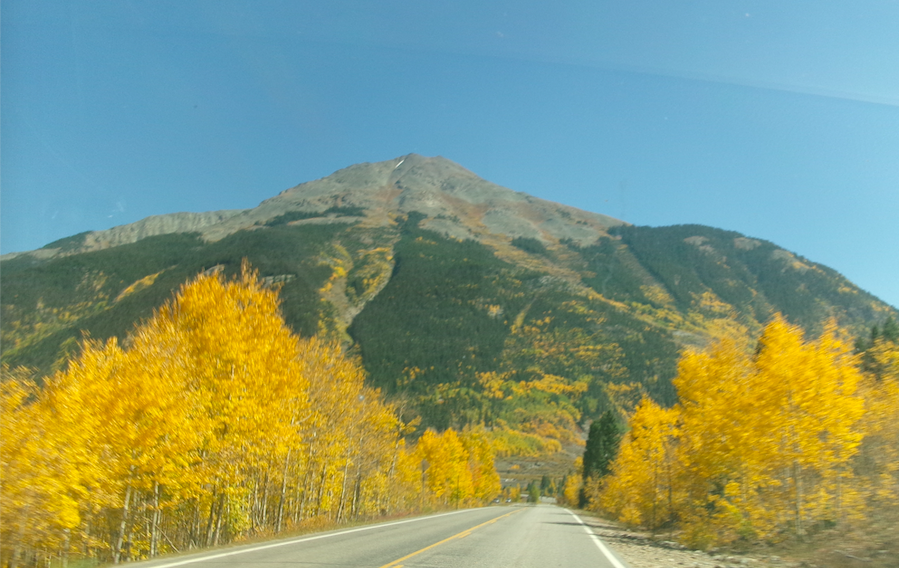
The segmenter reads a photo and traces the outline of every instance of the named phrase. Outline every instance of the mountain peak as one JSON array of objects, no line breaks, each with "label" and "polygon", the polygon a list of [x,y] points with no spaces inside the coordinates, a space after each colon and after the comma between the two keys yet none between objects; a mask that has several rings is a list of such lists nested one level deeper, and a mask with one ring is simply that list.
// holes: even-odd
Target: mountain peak
[{"label": "mountain peak", "polygon": [[59,242],[26,254],[46,258],[108,248],[137,241],[150,236],[175,233],[200,232],[205,241],[216,241],[241,230],[261,230],[275,220],[296,223],[362,223],[369,226],[388,226],[399,216],[415,212],[427,215],[422,226],[454,238],[484,241],[509,240],[518,237],[534,238],[548,244],[565,238],[581,244],[592,243],[606,234],[608,228],[626,223],[608,216],[584,211],[517,192],[485,180],[451,160],[440,156],[429,157],[411,153],[387,161],[355,164],[339,170],[328,176],[300,184],[264,201],[252,209],[205,213],[181,213],[154,216],[137,222],[103,231],[91,231]]}]

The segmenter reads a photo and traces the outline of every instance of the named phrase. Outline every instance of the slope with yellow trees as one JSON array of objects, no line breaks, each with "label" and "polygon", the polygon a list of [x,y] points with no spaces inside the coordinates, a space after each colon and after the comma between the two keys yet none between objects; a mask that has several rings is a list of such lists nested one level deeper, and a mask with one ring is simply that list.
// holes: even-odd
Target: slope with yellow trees
[{"label": "slope with yellow trees", "polygon": [[246,265],[241,276],[230,281],[216,275],[202,275],[182,287],[179,293],[121,343],[84,341],[79,355],[38,387],[25,369],[2,368],[2,461],[0,529],[2,564],[14,568],[75,556],[117,562],[224,543],[249,536],[437,506],[471,504],[491,499],[499,490],[491,446],[479,430],[426,432],[418,443],[408,447],[404,438],[411,430],[377,391],[364,386],[360,364],[344,356],[337,343],[292,335],[280,315],[278,299]]}]

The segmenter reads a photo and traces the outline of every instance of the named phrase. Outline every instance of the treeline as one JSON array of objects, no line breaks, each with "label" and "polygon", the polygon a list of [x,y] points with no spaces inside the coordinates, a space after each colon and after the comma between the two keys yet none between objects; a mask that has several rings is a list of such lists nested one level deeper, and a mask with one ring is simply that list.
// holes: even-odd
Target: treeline
[{"label": "treeline", "polygon": [[291,334],[280,315],[277,294],[260,283],[258,275],[245,268],[241,276],[228,280],[218,275],[199,275],[123,342],[85,340],[78,355],[38,387],[27,370],[3,368],[0,500],[0,560],[6,567],[36,566],[73,557],[116,563],[234,541],[245,537],[409,511],[487,501],[500,491],[491,445],[482,430],[426,432],[413,445],[404,439],[416,425],[404,424],[377,391],[364,386],[361,365],[343,355],[338,344]]},{"label": "treeline", "polygon": [[629,427],[608,475],[591,477],[585,490],[593,506],[628,524],[654,529],[679,530],[685,543],[699,547],[738,541],[776,541],[830,527],[841,528],[896,505],[899,492],[899,347],[890,335],[873,334],[871,342],[862,342],[864,353],[856,353],[831,322],[817,340],[805,341],[802,330],[777,317],[767,325],[754,348],[735,339],[722,340],[704,352],[689,352],[681,358],[675,384],[681,403],[666,409],[645,398],[630,416]]}]

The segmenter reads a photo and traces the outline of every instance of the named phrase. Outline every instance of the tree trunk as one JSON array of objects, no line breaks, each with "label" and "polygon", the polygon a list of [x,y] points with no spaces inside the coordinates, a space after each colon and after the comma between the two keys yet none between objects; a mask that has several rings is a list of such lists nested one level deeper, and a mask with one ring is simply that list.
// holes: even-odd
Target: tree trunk
[{"label": "tree trunk", "polygon": [[18,528],[17,535],[10,559],[8,563],[8,568],[17,568],[23,552],[22,542],[25,535],[26,527],[29,523],[30,519],[30,513],[31,507],[30,506],[26,506],[24,518],[18,520]]},{"label": "tree trunk", "polygon": [[223,520],[226,515],[230,503],[225,500],[226,495],[223,491],[220,495],[220,502],[218,507],[218,511],[213,541],[212,545],[217,546],[220,540]]},{"label": "tree trunk", "polygon": [[326,474],[326,464],[323,464],[319,482],[318,495],[317,503],[315,513],[318,516],[321,512],[324,494]]},{"label": "tree trunk", "polygon": [[269,471],[267,467],[265,473],[263,480],[262,497],[262,512],[261,525],[266,528],[268,524],[268,495],[269,475]]},{"label": "tree trunk", "polygon": [[121,562],[121,551],[124,540],[130,509],[130,503],[132,491],[130,484],[126,486],[126,488],[122,517],[120,524],[114,550],[113,561],[115,565]]},{"label": "tree trunk", "polygon": [[277,509],[276,528],[275,526],[276,533],[280,533],[282,529],[282,525],[284,509],[286,498],[287,479],[288,473],[291,450],[289,449],[286,457],[282,474],[282,481],[278,507]]},{"label": "tree trunk", "polygon": [[205,546],[211,546],[213,537],[213,531],[215,527],[215,515],[218,495],[217,491],[214,491],[209,506],[209,514],[207,522],[205,540]]},{"label": "tree trunk", "polygon": [[357,469],[356,481],[353,494],[353,498],[351,512],[353,519],[356,519],[358,516],[358,501],[361,491],[362,476],[361,469]]},{"label": "tree trunk", "polygon": [[793,467],[793,478],[795,493],[794,513],[795,515],[795,530],[797,537],[802,538],[804,529],[802,521],[802,497],[801,476],[800,467],[797,461],[794,460]]},{"label": "tree trunk", "polygon": [[341,491],[340,496],[338,502],[338,509],[337,513],[336,520],[339,523],[341,520],[345,510],[345,502],[346,488],[348,473],[348,469],[350,462],[349,457],[347,457],[345,463]]},{"label": "tree trunk", "polygon": [[201,510],[202,506],[199,498],[195,498],[196,505],[194,509],[194,517],[187,536],[187,548],[190,550],[198,546],[201,526]]},{"label": "tree trunk", "polygon": [[60,560],[61,568],[68,568],[69,551],[71,539],[71,533],[69,529],[65,529],[65,536],[62,549],[60,552]]},{"label": "tree trunk", "polygon": [[160,490],[158,482],[154,482],[153,505],[153,513],[151,523],[150,548],[149,554],[151,559],[152,558],[158,555],[158,537],[159,531],[160,511],[159,498]]}]

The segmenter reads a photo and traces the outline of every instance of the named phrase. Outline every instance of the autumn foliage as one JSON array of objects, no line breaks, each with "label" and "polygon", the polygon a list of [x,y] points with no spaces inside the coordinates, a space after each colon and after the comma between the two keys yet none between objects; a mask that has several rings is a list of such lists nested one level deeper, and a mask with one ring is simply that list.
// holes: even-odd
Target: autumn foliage
[{"label": "autumn foliage", "polygon": [[681,403],[667,410],[645,398],[630,418],[629,429],[610,474],[598,484],[593,504],[627,523],[652,528],[679,528],[686,542],[697,547],[743,540],[782,540],[825,527],[841,527],[859,520],[879,507],[894,506],[899,488],[899,428],[894,417],[899,416],[899,352],[895,343],[879,342],[868,355],[882,372],[876,375],[862,371],[859,358],[831,324],[816,341],[804,341],[802,330],[777,317],[766,327],[755,349],[734,339],[721,340],[705,352],[687,352],[681,359],[675,384]]},{"label": "autumn foliage", "polygon": [[500,491],[491,446],[482,430],[425,432],[417,443],[408,445],[405,438],[413,430],[376,391],[364,386],[361,365],[343,355],[338,344],[291,334],[280,315],[277,294],[261,284],[256,274],[245,268],[241,277],[228,281],[216,275],[199,275],[124,342],[84,341],[79,355],[38,387],[25,370],[3,368],[2,405],[0,533],[2,561],[6,566],[31,565],[72,556],[117,562],[224,543],[249,536],[440,506],[455,506],[491,499]]}]

